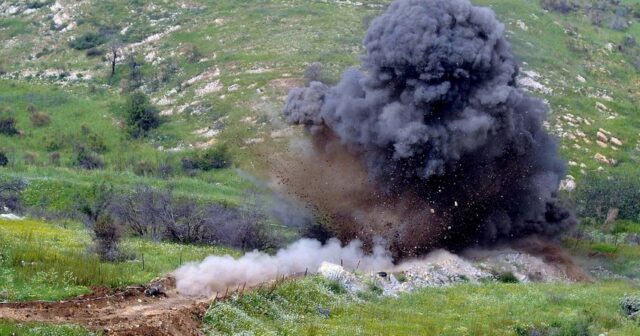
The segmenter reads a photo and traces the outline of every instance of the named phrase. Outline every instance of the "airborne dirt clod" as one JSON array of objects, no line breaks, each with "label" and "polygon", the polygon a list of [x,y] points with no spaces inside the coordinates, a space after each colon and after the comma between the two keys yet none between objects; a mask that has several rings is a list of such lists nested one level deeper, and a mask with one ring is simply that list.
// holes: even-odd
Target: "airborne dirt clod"
[{"label": "airborne dirt clod", "polygon": [[[115,290],[96,288],[92,294],[82,296],[72,300],[56,302],[29,302],[0,304],[0,316],[14,321],[26,322],[71,323],[80,325],[92,330],[100,331],[109,336],[137,336],[141,335],[166,336],[178,335],[193,336],[203,335],[200,329],[202,318],[209,305],[209,298],[184,297],[175,290],[175,279],[167,278],[152,282],[149,286],[129,287],[125,289]],[[145,296],[145,290],[149,288],[157,288],[160,284],[164,289],[164,294],[153,296]]]}]

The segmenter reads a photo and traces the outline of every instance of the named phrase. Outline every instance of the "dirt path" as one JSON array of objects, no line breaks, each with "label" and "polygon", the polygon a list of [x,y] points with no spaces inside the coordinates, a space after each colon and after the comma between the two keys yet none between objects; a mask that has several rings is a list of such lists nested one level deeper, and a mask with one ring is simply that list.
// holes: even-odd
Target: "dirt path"
[{"label": "dirt path", "polygon": [[[118,290],[111,290],[97,289],[91,294],[67,301],[53,302],[29,302],[0,304],[0,317],[21,322],[71,323],[83,326],[92,330],[101,331],[106,335],[125,336],[171,336],[175,335],[196,336],[203,335],[200,328],[204,314],[209,306],[210,299],[187,297],[178,294],[175,289],[175,281],[171,279],[164,279],[146,286],[134,287]],[[153,296],[144,296],[145,289],[160,284],[164,287],[164,294]]]}]

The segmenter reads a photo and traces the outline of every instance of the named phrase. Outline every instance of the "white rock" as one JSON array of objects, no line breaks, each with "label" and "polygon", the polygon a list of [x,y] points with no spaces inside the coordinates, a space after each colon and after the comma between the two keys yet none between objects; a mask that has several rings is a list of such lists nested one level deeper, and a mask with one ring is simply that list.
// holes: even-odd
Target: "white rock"
[{"label": "white rock", "polygon": [[602,142],[607,143],[609,142],[608,138],[603,132],[599,131],[597,133],[597,139]]},{"label": "white rock", "polygon": [[619,140],[619,139],[615,137],[611,137],[610,142],[614,145],[620,147],[624,144]]},{"label": "white rock", "polygon": [[599,102],[596,102],[595,107],[602,112],[604,112],[609,111],[608,107],[605,105]]},{"label": "white rock", "polygon": [[6,214],[0,214],[0,218],[2,219],[11,220],[24,220],[24,217],[21,217],[17,215],[10,213]]},{"label": "white rock", "polygon": [[610,162],[608,158],[602,154],[600,153],[596,153],[594,157],[594,159],[595,159],[599,162],[607,164],[610,164]]},{"label": "white rock", "polygon": [[565,179],[560,182],[559,190],[565,191],[569,191],[570,192],[576,189],[576,184],[575,180],[571,179]]},{"label": "white rock", "polygon": [[525,22],[524,22],[520,20],[516,20],[518,21],[516,23],[519,28],[524,31],[528,31],[528,27]]}]

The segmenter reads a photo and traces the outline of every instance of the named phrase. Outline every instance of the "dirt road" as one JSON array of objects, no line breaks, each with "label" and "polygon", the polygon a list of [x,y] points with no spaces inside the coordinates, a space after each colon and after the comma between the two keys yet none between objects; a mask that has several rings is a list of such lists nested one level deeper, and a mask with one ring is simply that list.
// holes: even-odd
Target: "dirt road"
[{"label": "dirt road", "polygon": [[[210,303],[210,298],[200,298],[186,297],[177,293],[175,289],[175,279],[163,279],[147,286],[133,287],[117,290],[95,289],[92,294],[66,301],[54,302],[29,302],[0,304],[0,317],[21,322],[69,323],[84,326],[91,330],[100,331],[109,336],[171,336],[175,335],[196,336],[203,335],[200,329],[203,317]],[[148,286],[161,284],[164,289],[164,294],[153,296],[145,296],[144,291]]]}]

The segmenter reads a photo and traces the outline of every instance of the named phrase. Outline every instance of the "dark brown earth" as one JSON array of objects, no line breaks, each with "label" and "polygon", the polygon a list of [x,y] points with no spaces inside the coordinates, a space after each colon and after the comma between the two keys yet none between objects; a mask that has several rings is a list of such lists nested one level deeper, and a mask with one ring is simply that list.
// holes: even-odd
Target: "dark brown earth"
[{"label": "dark brown earth", "polygon": [[[54,302],[28,302],[0,304],[0,318],[12,320],[19,322],[44,322],[56,324],[69,323],[83,326],[91,330],[100,331],[109,336],[171,336],[175,335],[196,336],[204,335],[200,329],[203,317],[210,304],[211,298],[197,298],[180,295],[175,289],[175,280],[171,278],[165,278],[153,282],[146,286],[132,287],[116,290],[101,288],[95,288],[91,294],[66,301]],[[144,295],[144,290],[150,286],[160,284],[164,289],[164,294],[148,297]]]}]

